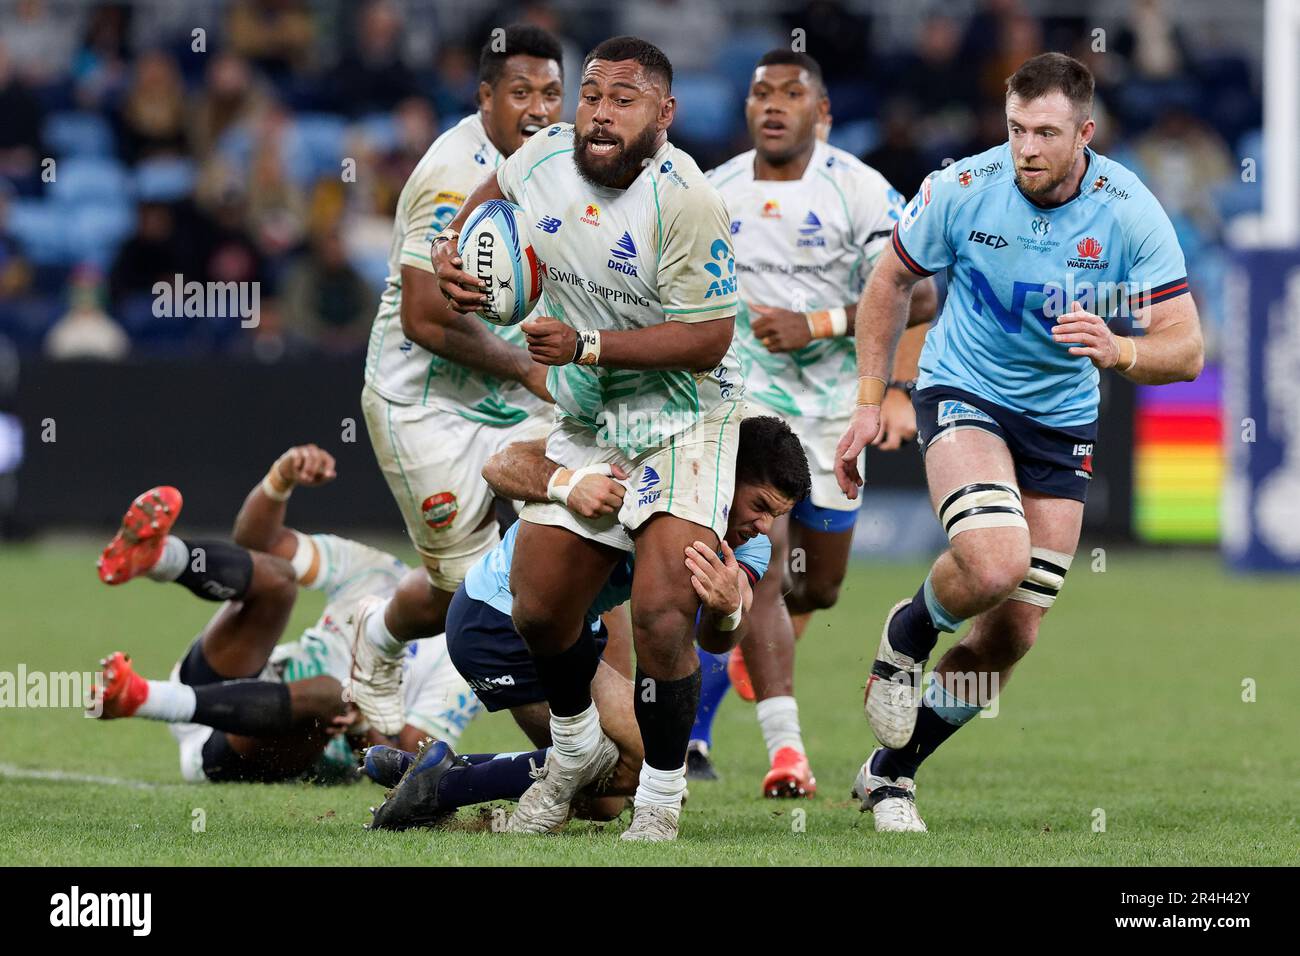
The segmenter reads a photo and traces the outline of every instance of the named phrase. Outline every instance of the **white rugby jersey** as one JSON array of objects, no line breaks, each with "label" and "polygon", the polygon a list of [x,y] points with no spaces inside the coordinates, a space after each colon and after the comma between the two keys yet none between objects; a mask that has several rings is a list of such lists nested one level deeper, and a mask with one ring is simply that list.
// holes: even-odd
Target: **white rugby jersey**
[{"label": "white rugby jersey", "polygon": [[[430,147],[411,174],[399,197],[388,264],[387,282],[371,332],[365,370],[365,382],[386,399],[395,403],[429,406],[452,412],[471,420],[499,426],[511,425],[542,411],[545,404],[516,381],[504,381],[464,367],[435,355],[405,337],[400,322],[401,268],[404,264],[432,273],[431,241],[450,222],[474,187],[501,164],[502,157],[488,137],[477,112],[441,135]],[[524,347],[524,337],[519,327],[500,327],[484,321],[484,326],[510,343]]]},{"label": "white rugby jersey", "polygon": [[[579,330],[634,330],[669,321],[697,322],[733,317],[737,310],[737,280],[725,204],[688,154],[665,142],[628,190],[595,187],[581,178],[573,161],[574,137],[572,124],[557,124],[537,133],[498,169],[498,182],[504,195],[527,212],[533,245],[545,266],[543,300],[534,314],[552,316]],[[743,397],[744,385],[736,355],[731,348],[719,366],[706,372],[621,370],[570,364],[550,370],[547,384],[562,413],[579,420],[633,457],[662,445],[725,402]]]},{"label": "white rugby jersey", "polygon": [[[818,141],[802,178],[790,181],[754,180],[754,149],[740,155],[707,174],[731,213],[730,228],[744,302],[804,312],[850,305],[858,300],[872,265],[886,246],[904,201],[881,174],[844,151]],[[796,352],[770,354],[751,332],[749,309],[743,307],[737,321],[735,343],[747,381],[748,396],[787,416],[842,417],[851,406],[857,377],[853,335],[814,340]]]}]

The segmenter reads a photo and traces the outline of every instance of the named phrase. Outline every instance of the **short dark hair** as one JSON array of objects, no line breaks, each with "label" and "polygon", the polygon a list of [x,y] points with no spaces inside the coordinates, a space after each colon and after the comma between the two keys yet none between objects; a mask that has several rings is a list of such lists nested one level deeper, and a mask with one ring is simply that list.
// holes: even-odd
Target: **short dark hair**
[{"label": "short dark hair", "polygon": [[589,52],[583,61],[583,74],[591,62],[596,59],[615,61],[635,60],[639,64],[650,74],[664,80],[670,92],[672,87],[673,73],[672,65],[666,55],[654,44],[633,36],[618,36],[603,41]]},{"label": "short dark hair", "polygon": [[1014,93],[1023,100],[1029,101],[1054,92],[1060,92],[1073,104],[1081,123],[1091,115],[1095,85],[1093,75],[1085,65],[1073,57],[1057,52],[1050,52],[1035,56],[1021,65],[1006,81],[1006,92],[1008,96]]},{"label": "short dark hair", "polygon": [[479,60],[479,81],[494,87],[502,75],[507,60],[512,56],[523,55],[554,61],[563,70],[563,55],[561,45],[557,38],[544,29],[529,24],[513,24],[506,27],[504,33],[504,49],[497,51],[493,46],[500,45],[497,38],[490,39],[481,48]]},{"label": "short dark hair", "polygon": [[806,53],[796,52],[787,48],[778,47],[767,52],[758,61],[755,68],[771,65],[795,65],[807,71],[815,80],[824,96],[826,93],[826,87],[821,68],[816,59]]},{"label": "short dark hair", "polygon": [[760,416],[745,419],[741,422],[735,473],[737,483],[767,484],[785,497],[796,503],[806,498],[812,488],[808,462],[800,441],[785,421],[772,416]]}]

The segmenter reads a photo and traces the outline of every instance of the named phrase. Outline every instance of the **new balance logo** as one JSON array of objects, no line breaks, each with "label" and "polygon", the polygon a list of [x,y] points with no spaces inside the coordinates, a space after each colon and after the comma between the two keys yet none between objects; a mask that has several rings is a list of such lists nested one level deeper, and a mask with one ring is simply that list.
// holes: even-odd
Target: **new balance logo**
[{"label": "new balance logo", "polygon": [[620,239],[610,251],[610,258],[607,263],[607,267],[633,277],[638,275],[635,265],[630,261],[637,256],[637,251],[629,232],[625,231]]},{"label": "new balance logo", "polygon": [[553,234],[557,232],[562,224],[562,220],[554,217],[544,216],[537,224],[537,228],[549,234]]}]

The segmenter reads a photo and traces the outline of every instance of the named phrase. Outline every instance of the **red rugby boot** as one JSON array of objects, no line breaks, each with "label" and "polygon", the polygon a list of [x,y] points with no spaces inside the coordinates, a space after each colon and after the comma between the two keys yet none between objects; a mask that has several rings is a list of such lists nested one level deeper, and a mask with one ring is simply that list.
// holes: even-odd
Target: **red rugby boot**
[{"label": "red rugby boot", "polygon": [[106,584],[119,585],[147,571],[157,563],[168,535],[180,512],[183,503],[181,494],[175,487],[159,486],[143,493],[133,501],[123,518],[120,529],[103,551],[97,563],[99,578]]}]

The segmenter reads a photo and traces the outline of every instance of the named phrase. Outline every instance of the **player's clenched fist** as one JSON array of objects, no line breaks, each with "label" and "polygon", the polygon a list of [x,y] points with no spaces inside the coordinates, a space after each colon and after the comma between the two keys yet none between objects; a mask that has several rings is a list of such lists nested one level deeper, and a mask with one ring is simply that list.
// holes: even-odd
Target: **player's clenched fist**
[{"label": "player's clenched fist", "polygon": [[610,463],[609,474],[589,473],[573,484],[568,494],[566,505],[571,511],[585,518],[598,518],[620,509],[627,489],[623,483],[628,477],[627,472],[616,463]]},{"label": "player's clenched fist", "polygon": [[553,318],[542,316],[526,320],[520,327],[525,334],[528,350],[534,361],[544,365],[559,366],[569,364],[575,360],[578,343],[578,334],[575,329]]},{"label": "player's clenched fist", "polygon": [[1052,330],[1053,340],[1058,343],[1072,345],[1068,354],[1088,357],[1098,369],[1113,368],[1120,360],[1120,350],[1115,336],[1100,317],[1084,310],[1077,300],[1071,303],[1071,311],[1060,317]]},{"label": "player's clenched fist", "polygon": [[768,351],[773,353],[794,351],[803,347],[811,341],[811,332],[807,315],[801,312],[759,305],[750,306],[751,314],[750,328],[754,335]]},{"label": "player's clenched fist", "polygon": [[291,448],[281,455],[272,470],[286,486],[298,485],[311,486],[321,485],[336,478],[335,461],[332,455],[312,443]]},{"label": "player's clenched fist", "polygon": [[459,254],[455,239],[444,239],[433,242],[431,252],[432,263],[436,272],[440,289],[453,310],[462,313],[469,313],[479,310],[486,302],[488,297],[481,291],[485,285],[476,277],[462,270],[463,261]]},{"label": "player's clenched fist", "polygon": [[856,499],[863,482],[858,465],[859,458],[864,448],[873,441],[880,430],[880,405],[859,405],[855,409],[848,429],[841,438],[836,448],[835,475],[840,488],[850,500]]}]

